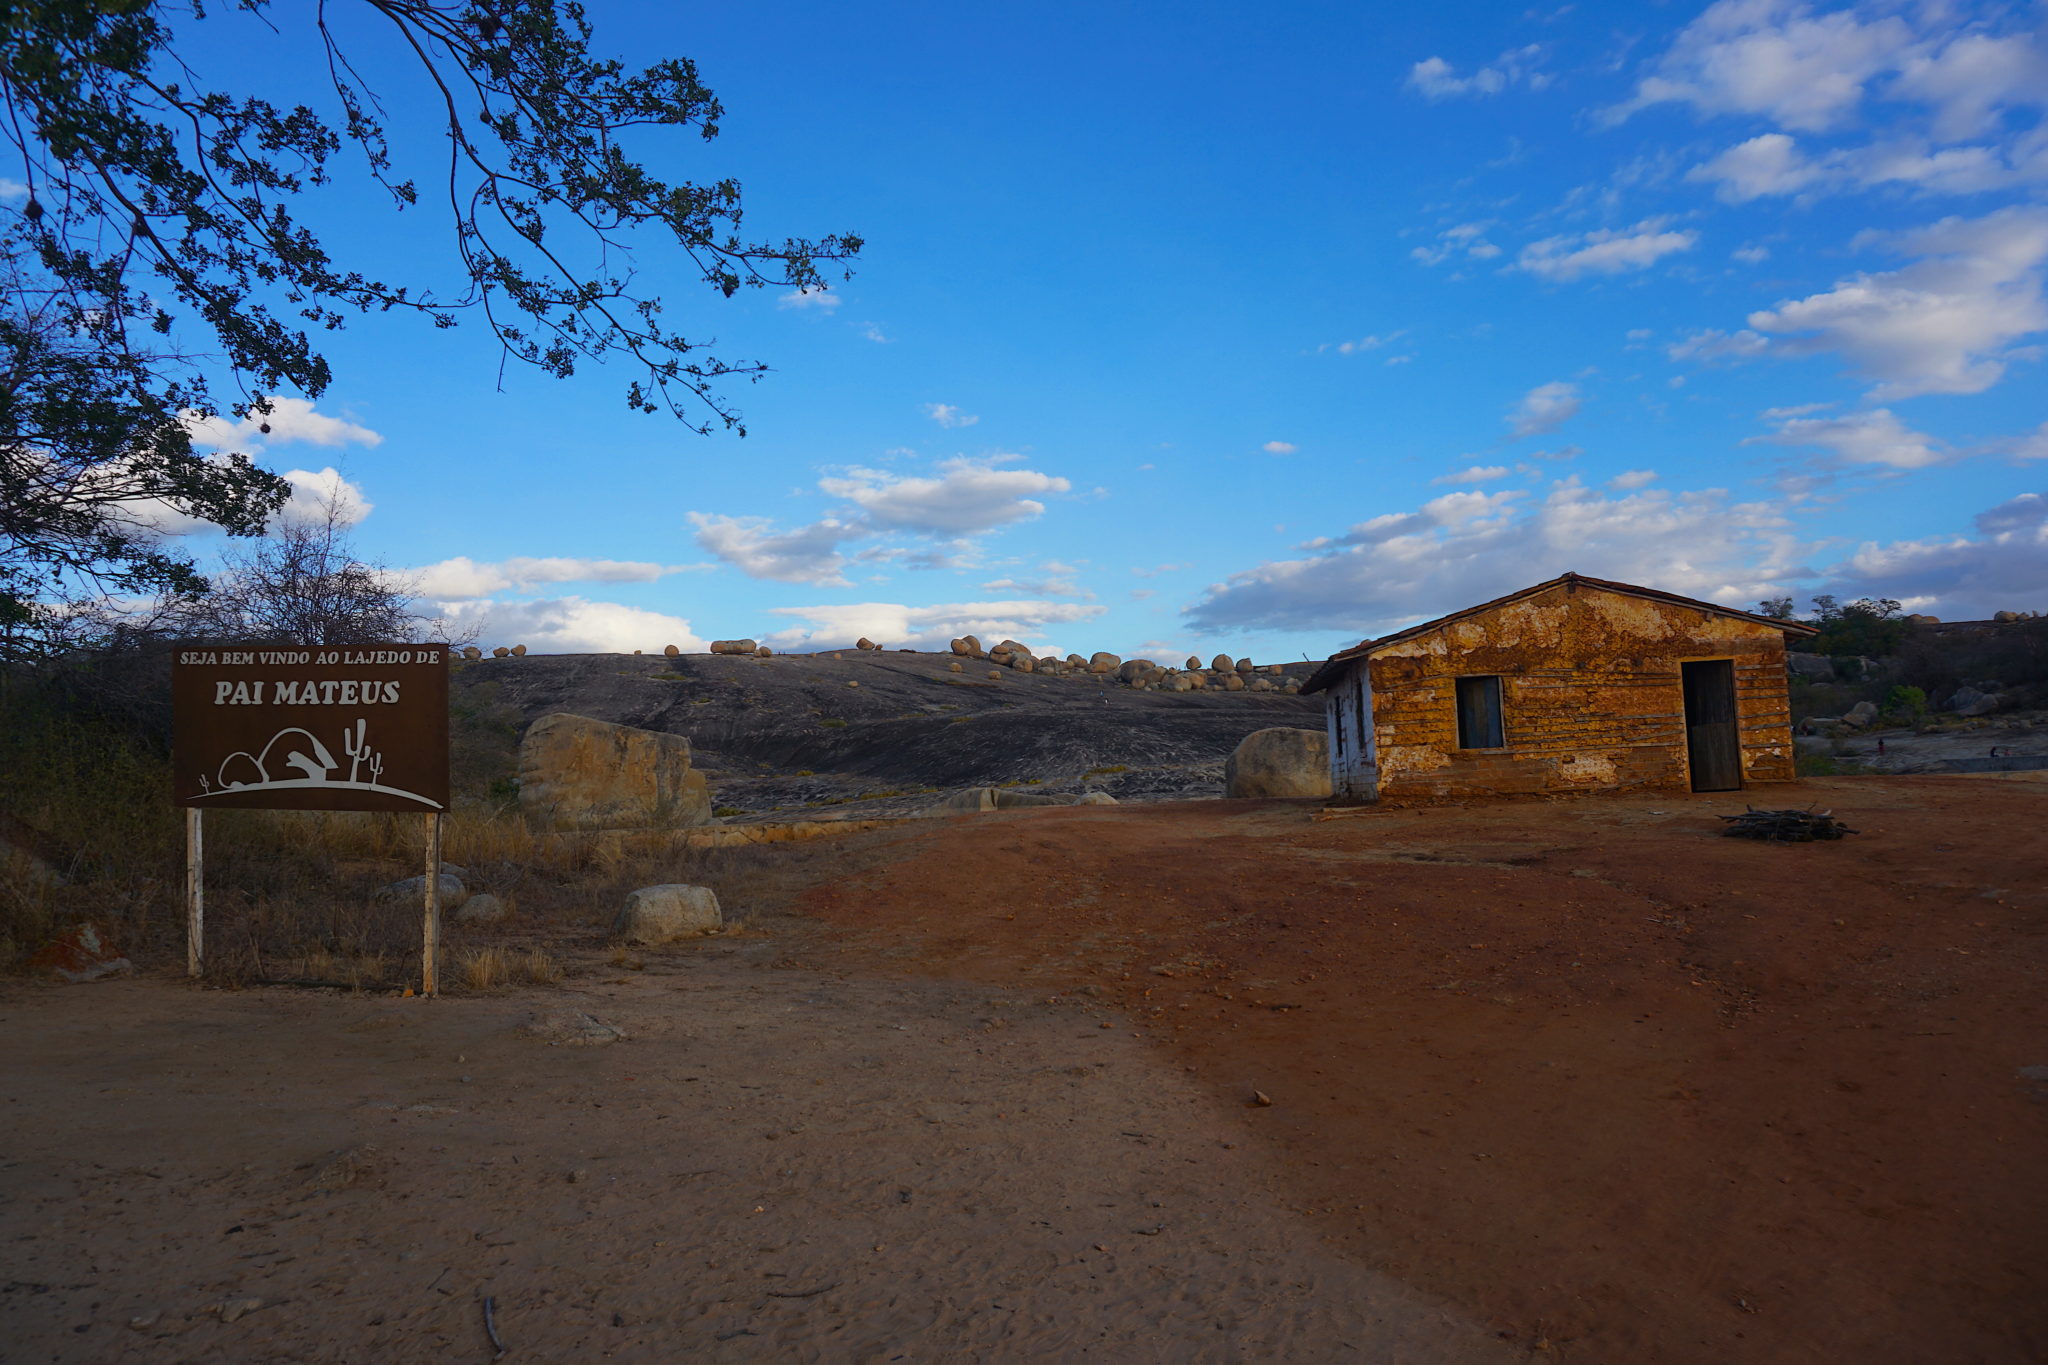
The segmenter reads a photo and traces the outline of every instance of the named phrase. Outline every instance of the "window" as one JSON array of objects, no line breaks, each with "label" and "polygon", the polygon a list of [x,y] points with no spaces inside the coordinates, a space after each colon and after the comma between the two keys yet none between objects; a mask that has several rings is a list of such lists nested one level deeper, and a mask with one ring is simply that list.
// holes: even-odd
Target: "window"
[{"label": "window", "polygon": [[1458,746],[1462,749],[1498,748],[1504,746],[1500,677],[1495,675],[1456,678],[1456,697],[1458,732]]}]

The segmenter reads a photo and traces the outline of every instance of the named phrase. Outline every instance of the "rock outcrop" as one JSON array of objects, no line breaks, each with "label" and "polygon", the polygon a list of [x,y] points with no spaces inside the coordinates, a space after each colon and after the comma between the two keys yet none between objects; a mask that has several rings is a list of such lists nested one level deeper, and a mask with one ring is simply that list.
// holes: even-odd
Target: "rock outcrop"
[{"label": "rock outcrop", "polygon": [[690,741],[682,736],[618,725],[563,712],[541,717],[528,730],[519,748],[520,805],[530,822],[552,829],[679,828],[705,824],[711,820],[711,798],[704,775],[692,769]]},{"label": "rock outcrop", "polygon": [[1252,732],[1237,747],[1225,764],[1225,795],[1236,798],[1328,797],[1332,792],[1327,735],[1324,731],[1275,727]]}]

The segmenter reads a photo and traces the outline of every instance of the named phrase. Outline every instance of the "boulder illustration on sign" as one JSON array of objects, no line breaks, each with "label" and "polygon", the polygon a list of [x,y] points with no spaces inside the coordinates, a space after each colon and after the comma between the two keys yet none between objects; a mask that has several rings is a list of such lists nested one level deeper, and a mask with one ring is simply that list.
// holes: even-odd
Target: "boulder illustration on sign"
[{"label": "boulder illustration on sign", "polygon": [[347,777],[336,776],[341,765],[321,739],[302,727],[288,727],[276,733],[256,756],[242,749],[228,756],[218,768],[218,784],[201,774],[202,798],[232,793],[321,787],[363,790],[404,797],[438,811],[440,803],[414,792],[380,784],[384,763],[381,751],[370,748],[367,742],[367,719],[359,718],[342,730],[341,747],[349,761]]}]

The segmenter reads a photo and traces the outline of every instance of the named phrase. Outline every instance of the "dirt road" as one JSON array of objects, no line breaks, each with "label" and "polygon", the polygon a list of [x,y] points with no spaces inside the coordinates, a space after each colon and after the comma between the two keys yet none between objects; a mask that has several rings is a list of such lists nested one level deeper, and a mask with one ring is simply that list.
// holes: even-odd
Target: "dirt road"
[{"label": "dirt road", "polygon": [[[1759,793],[1777,804],[1827,803],[1862,833],[1840,843],[1773,847],[1717,837],[1730,798],[1669,795],[1375,812],[1320,821],[1298,806],[1221,802],[975,815],[852,839],[786,910],[759,907],[752,934],[650,955],[639,972],[586,952],[563,989],[425,1001],[285,991],[198,992],[170,979],[0,989],[10,1061],[0,1117],[0,1359],[11,1361],[488,1361],[483,1300],[513,1360],[1124,1361],[2022,1362],[2048,1357],[2048,1001],[2048,783],[1976,778],[1837,779]],[[553,1047],[520,1031],[529,1016],[588,1012],[631,1035],[609,1047]]]}]

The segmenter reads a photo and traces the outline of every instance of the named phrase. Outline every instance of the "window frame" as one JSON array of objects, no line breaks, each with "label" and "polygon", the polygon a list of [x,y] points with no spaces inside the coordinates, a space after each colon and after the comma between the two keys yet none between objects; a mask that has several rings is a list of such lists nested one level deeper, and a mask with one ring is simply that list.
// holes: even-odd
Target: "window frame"
[{"label": "window frame", "polygon": [[[1457,748],[1460,752],[1482,752],[1503,750],[1508,747],[1505,719],[1505,692],[1503,674],[1459,675],[1455,677],[1453,695]],[[1467,686],[1471,683],[1491,683],[1489,712],[1491,736],[1496,742],[1489,744],[1467,744],[1468,738],[1486,738],[1485,734],[1469,735],[1467,724],[1468,707],[1466,702]]]}]

